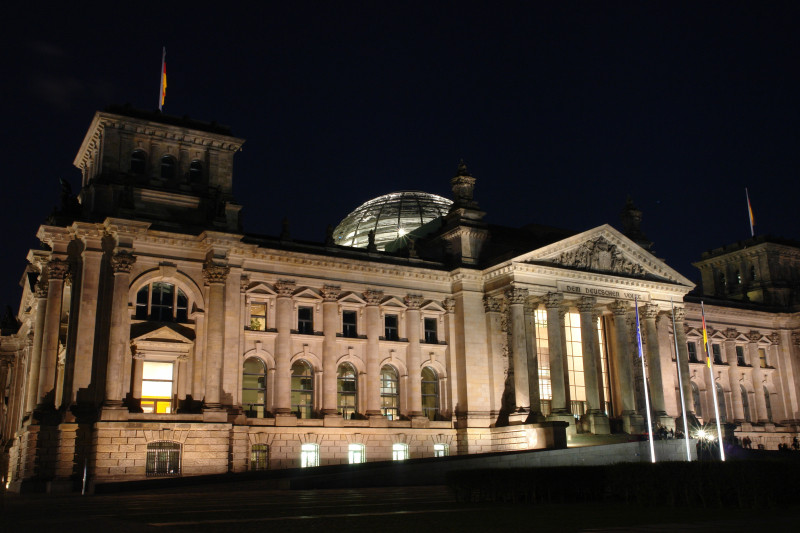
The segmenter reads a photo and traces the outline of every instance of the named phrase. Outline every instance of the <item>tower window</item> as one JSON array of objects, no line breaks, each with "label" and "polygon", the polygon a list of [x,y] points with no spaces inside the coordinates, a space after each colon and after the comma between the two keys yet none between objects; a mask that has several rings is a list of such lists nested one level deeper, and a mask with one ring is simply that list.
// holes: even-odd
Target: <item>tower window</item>
[{"label": "tower window", "polygon": [[719,344],[713,344],[712,347],[713,360],[715,364],[721,364],[723,363],[721,355],[721,351],[720,346]]},{"label": "tower window", "polygon": [[171,180],[175,178],[176,168],[176,162],[175,158],[169,155],[166,155],[161,158],[161,178],[168,180]]},{"label": "tower window", "polygon": [[145,173],[146,169],[146,155],[144,151],[140,150],[136,150],[131,154],[130,171],[134,174],[141,175]]},{"label": "tower window", "polygon": [[348,310],[350,311],[343,311],[342,319],[343,325],[343,336],[353,338],[357,337],[357,315],[356,311]]},{"label": "tower window", "polygon": [[742,346],[736,346],[735,349],[736,350],[737,362],[738,365],[742,366],[746,365],[745,355],[744,352],[744,347]]}]

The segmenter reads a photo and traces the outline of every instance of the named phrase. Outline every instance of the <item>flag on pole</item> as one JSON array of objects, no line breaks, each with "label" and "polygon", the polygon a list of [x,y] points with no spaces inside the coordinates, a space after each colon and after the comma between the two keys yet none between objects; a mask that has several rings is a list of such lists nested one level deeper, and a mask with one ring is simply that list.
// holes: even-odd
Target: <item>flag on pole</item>
[{"label": "flag on pole", "polygon": [[704,348],[706,352],[707,360],[707,364],[708,368],[711,368],[711,354],[709,350],[709,347],[707,333],[704,311],[702,313],[703,344]]},{"label": "flag on pole", "polygon": [[751,205],[749,198],[749,193],[747,188],[745,187],[747,204],[749,219],[751,233],[751,237],[755,236],[754,235],[754,217]]},{"label": "flag on pole", "polygon": [[716,387],[720,386],[716,382],[711,357],[712,357],[710,345],[708,343],[704,310],[704,303],[701,299],[701,311],[703,330],[703,336],[707,358],[707,365],[709,370],[711,381],[714,385],[712,388],[711,395],[713,399],[714,409],[716,419],[717,435],[720,453],[720,460],[725,462],[725,456],[720,416],[719,400]]},{"label": "flag on pole", "polygon": [[647,382],[646,363],[644,358],[638,308],[638,299],[635,295],[634,299],[635,305],[636,331],[637,339],[638,355],[641,360],[642,371],[644,392],[646,406],[651,462],[654,463],[656,462],[653,439],[653,431],[650,406]]},{"label": "flag on pole", "polygon": [[162,65],[161,74],[160,91],[158,107],[159,111],[162,111],[163,106],[165,99],[165,95],[167,86],[166,65],[166,51],[164,46],[162,49]]}]

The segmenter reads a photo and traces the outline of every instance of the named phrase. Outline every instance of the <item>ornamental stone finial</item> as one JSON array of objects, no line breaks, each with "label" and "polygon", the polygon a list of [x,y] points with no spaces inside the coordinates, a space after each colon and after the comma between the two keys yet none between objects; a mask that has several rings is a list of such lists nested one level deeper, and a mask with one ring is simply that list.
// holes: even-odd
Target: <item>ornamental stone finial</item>
[{"label": "ornamental stone finial", "polygon": [[499,299],[489,296],[484,296],[484,302],[485,312],[501,312],[501,303]]},{"label": "ornamental stone finial", "polygon": [[615,300],[608,306],[614,314],[618,316],[624,315],[628,312],[629,306],[628,302],[621,300]]},{"label": "ornamental stone finial", "polygon": [[48,279],[56,279],[63,280],[66,276],[69,271],[69,264],[67,261],[58,259],[53,259],[48,262]]},{"label": "ornamental stone finial", "polygon": [[543,303],[546,308],[560,307],[563,300],[563,296],[561,293],[553,292],[548,292],[542,299]]},{"label": "ornamental stone finial", "polygon": [[332,301],[336,301],[341,293],[341,287],[333,285],[324,285],[321,290],[323,298],[323,300],[328,302]]},{"label": "ornamental stone finial", "polygon": [[367,301],[367,305],[379,305],[382,300],[384,296],[384,292],[379,290],[368,289],[363,292],[364,298]]},{"label": "ornamental stone finial", "polygon": [[505,291],[505,295],[510,305],[524,305],[528,297],[529,293],[528,289],[515,287],[511,287]]},{"label": "ornamental stone finial", "polygon": [[423,296],[421,295],[408,294],[404,299],[405,303],[410,310],[416,310],[420,308],[423,301]]},{"label": "ornamental stone finial", "polygon": [[279,297],[290,297],[296,288],[296,282],[293,280],[280,280],[275,283],[275,289]]},{"label": "ornamental stone finial", "polygon": [[130,273],[136,261],[136,257],[130,253],[121,251],[113,254],[111,257],[111,266],[114,273],[126,274]]},{"label": "ornamental stone finial", "polygon": [[455,306],[455,300],[451,298],[447,298],[442,301],[443,306],[448,313],[450,313],[454,312]]},{"label": "ornamental stone finial", "polygon": [[594,312],[596,304],[596,297],[590,296],[584,296],[579,299],[577,307],[581,313]]},{"label": "ornamental stone finial", "polygon": [[476,179],[470,175],[463,160],[461,160],[457,169],[457,175],[451,179],[451,185],[454,202],[450,211],[460,208],[467,208],[478,209],[477,202],[474,201],[474,188]]},{"label": "ornamental stone finial", "polygon": [[219,265],[209,262],[207,262],[204,267],[203,272],[205,284],[213,284],[224,283],[230,271],[230,267]]}]

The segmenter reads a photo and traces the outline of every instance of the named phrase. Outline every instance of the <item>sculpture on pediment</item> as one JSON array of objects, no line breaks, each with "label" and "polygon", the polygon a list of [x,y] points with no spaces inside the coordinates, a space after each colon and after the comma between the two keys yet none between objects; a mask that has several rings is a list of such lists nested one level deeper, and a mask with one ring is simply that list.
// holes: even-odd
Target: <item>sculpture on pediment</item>
[{"label": "sculpture on pediment", "polygon": [[617,247],[602,235],[593,240],[585,242],[575,249],[564,252],[553,261],[557,264],[583,270],[617,273],[641,277],[645,275],[644,269],[641,265],[628,260]]}]

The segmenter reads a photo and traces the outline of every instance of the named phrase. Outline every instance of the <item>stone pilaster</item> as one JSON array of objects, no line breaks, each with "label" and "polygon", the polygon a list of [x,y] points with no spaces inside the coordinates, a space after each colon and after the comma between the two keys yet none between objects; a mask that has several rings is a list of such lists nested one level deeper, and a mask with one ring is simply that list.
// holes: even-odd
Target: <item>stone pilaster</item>
[{"label": "stone pilaster", "polygon": [[206,350],[206,376],[204,410],[213,412],[221,410],[222,365],[224,341],[225,295],[225,284],[230,270],[228,266],[214,264],[210,262],[205,265],[203,272],[205,282],[209,288],[208,316]]},{"label": "stone pilaster", "polygon": [[408,367],[408,394],[409,416],[413,418],[423,416],[421,397],[421,367],[420,324],[420,308],[423,299],[421,295],[414,295],[410,294],[405,297],[405,302],[407,306],[406,315],[406,329],[408,341],[407,363]]},{"label": "stone pilaster", "polygon": [[97,309],[99,290],[99,285],[103,252],[100,248],[100,239],[96,237],[91,239],[85,238],[86,247],[82,254],[82,266],[80,278],[79,295],[75,350],[75,356],[70,403],[78,402],[85,403],[88,398],[84,399],[82,391],[87,391],[91,385],[94,353],[95,336],[97,327]]},{"label": "stone pilaster", "polygon": [[484,295],[483,301],[485,314],[487,335],[487,351],[488,359],[486,367],[489,385],[489,403],[491,411],[494,415],[499,414],[503,408],[503,397],[505,389],[506,351],[507,335],[502,328],[502,299]]},{"label": "stone pilaster", "polygon": [[766,408],[763,395],[763,382],[765,378],[761,365],[758,342],[762,339],[763,335],[759,331],[751,330],[748,334],[749,344],[751,355],[750,360],[753,368],[752,375],[753,387],[754,391],[753,395],[755,401],[750,403],[755,407],[755,415],[752,420],[761,423],[766,423],[767,419]]},{"label": "stone pilaster", "polygon": [[42,350],[41,355],[37,397],[38,409],[54,409],[57,363],[64,281],[69,270],[68,262],[54,258],[48,264],[47,270],[48,284],[46,309],[42,337]]},{"label": "stone pilaster", "polygon": [[659,344],[658,331],[656,322],[660,311],[658,306],[654,304],[647,304],[643,306],[642,315],[644,319],[645,336],[647,345],[647,366],[650,389],[651,406],[655,419],[667,418],[663,386],[660,348]]},{"label": "stone pilaster", "polygon": [[369,289],[364,292],[364,298],[367,303],[365,311],[366,317],[366,332],[367,336],[366,351],[366,362],[367,404],[366,415],[370,417],[378,417],[382,416],[380,408],[380,365],[379,340],[382,333],[381,315],[379,306],[384,296],[382,291]]},{"label": "stone pilaster", "polygon": [[627,433],[633,434],[642,432],[644,428],[643,416],[636,412],[630,338],[630,331],[627,320],[629,307],[628,303],[617,299],[610,306],[614,316],[616,335],[615,365],[617,370],[619,393],[621,403],[623,424],[623,430]]},{"label": "stone pilaster", "polygon": [[528,298],[528,289],[514,288],[507,290],[505,294],[509,307],[510,316],[511,352],[513,365],[515,401],[516,413],[528,413],[530,409],[530,394],[528,378],[527,356],[527,341],[524,312],[524,306]]},{"label": "stone pilaster", "polygon": [[559,293],[549,293],[542,299],[547,312],[548,328],[548,343],[550,364],[551,386],[552,397],[551,402],[551,415],[569,415],[570,411],[567,401],[566,383],[564,379],[566,365],[565,354],[563,348],[564,331],[563,316],[560,311],[563,301],[563,295]]},{"label": "stone pilaster", "polygon": [[274,284],[277,294],[276,309],[276,325],[277,333],[275,341],[275,386],[274,411],[277,416],[291,416],[291,370],[290,359],[291,335],[293,312],[293,304],[292,295],[296,287],[295,281],[282,280]]},{"label": "stone pilaster", "polygon": [[739,333],[735,328],[729,328],[723,331],[725,338],[724,344],[725,348],[726,359],[728,366],[728,376],[731,389],[731,395],[733,412],[729,420],[733,422],[743,422],[745,419],[742,399],[741,394],[741,371],[738,367],[738,360],[736,354],[736,343]]},{"label": "stone pilaster", "polygon": [[582,354],[587,410],[586,415],[589,422],[590,431],[594,434],[610,434],[610,426],[607,417],[602,408],[600,390],[601,379],[597,372],[600,367],[600,351],[597,329],[596,298],[585,296],[578,301],[578,308],[580,315],[580,322],[582,346]]},{"label": "stone pilaster", "polygon": [[39,376],[41,368],[41,360],[43,336],[49,283],[40,277],[34,289],[35,301],[33,340],[28,372],[28,384],[24,410],[26,415],[34,409],[38,401],[38,390]]},{"label": "stone pilaster", "polygon": [[128,308],[128,294],[130,283],[130,273],[136,260],[135,256],[126,252],[118,252],[111,257],[111,265],[114,276],[111,316],[109,336],[108,361],[106,371],[105,396],[103,404],[104,418],[109,419],[119,418],[119,414],[113,414],[112,411],[124,411],[123,403],[124,385],[124,366],[130,351],[130,318]]},{"label": "stone pilaster", "polygon": [[459,376],[456,363],[454,346],[455,332],[455,300],[448,298],[441,302],[446,311],[444,322],[445,339],[447,346],[445,350],[447,371],[449,377],[447,384],[446,393],[450,399],[450,413],[442,413],[446,416],[451,415],[455,415],[455,406],[459,404],[457,396]]},{"label": "stone pilaster", "polygon": [[[674,335],[678,353],[676,354],[687,416],[690,425],[697,423],[696,414],[694,408],[694,399],[689,372],[688,353],[685,325],[685,308],[681,307],[674,307],[674,314],[675,328]],[[676,421],[682,428],[682,412]]]},{"label": "stone pilaster", "polygon": [[322,401],[323,399],[322,412],[325,417],[339,417],[337,407],[337,397],[336,340],[336,334],[339,328],[338,298],[341,292],[340,286],[326,285],[322,289],[323,301],[322,305],[323,337],[323,377],[322,382],[323,388]]},{"label": "stone pilaster", "polygon": [[526,340],[526,354],[528,385],[530,404],[530,413],[525,423],[540,423],[546,421],[541,411],[541,397],[539,385],[539,367],[535,333],[535,312],[539,302],[538,298],[529,298],[526,299],[524,307],[525,334]]}]

